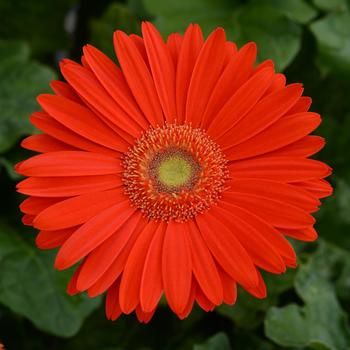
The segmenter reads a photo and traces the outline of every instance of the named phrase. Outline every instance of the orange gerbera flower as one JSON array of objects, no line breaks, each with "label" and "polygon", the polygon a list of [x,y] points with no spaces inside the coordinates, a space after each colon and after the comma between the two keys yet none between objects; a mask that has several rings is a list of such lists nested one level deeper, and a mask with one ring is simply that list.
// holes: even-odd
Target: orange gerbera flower
[{"label": "orange gerbera flower", "polygon": [[251,42],[237,50],[236,45],[226,39],[224,29],[218,28],[204,41],[199,25],[190,25],[184,35],[171,34],[165,44],[155,28],[149,23],[142,23],[143,38],[117,31],[114,36],[115,48],[120,67],[93,46],[85,46],[81,65],[69,60],[62,60],[61,71],[67,82],[52,81],[53,95],[40,95],[38,99],[43,111],[32,114],[31,121],[43,133],[25,138],[22,147],[42,153],[16,165],[17,172],[28,177],[18,184],[18,192],[31,196],[21,204],[25,223],[40,230],[36,242],[39,248],[48,249],[59,247],[55,267],[63,270],[81,261],[68,286],[69,294],[87,291],[91,298],[107,291],[106,312],[108,318],[114,320],[122,313],[128,314],[135,311],[140,322],[149,322],[163,294],[172,310],[182,319],[189,315],[195,300],[206,312],[223,303],[235,303],[237,283],[257,298],[265,297],[266,291],[259,269],[279,274],[296,265],[296,256],[286,236],[306,241],[316,240],[317,235],[313,227],[315,220],[310,214],[318,210],[321,198],[331,194],[332,188],[323,178],[331,173],[330,167],[321,162],[307,158],[323,148],[324,141],[320,136],[308,136],[320,123],[320,115],[308,111],[312,99],[302,96],[302,84],[286,84],[284,75],[274,72],[273,62],[269,60],[256,66],[256,45]]}]

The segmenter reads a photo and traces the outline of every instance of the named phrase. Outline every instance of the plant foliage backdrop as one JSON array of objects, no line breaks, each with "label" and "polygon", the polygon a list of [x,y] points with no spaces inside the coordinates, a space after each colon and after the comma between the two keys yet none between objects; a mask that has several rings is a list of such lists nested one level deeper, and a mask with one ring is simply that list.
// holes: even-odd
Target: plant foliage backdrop
[{"label": "plant foliage backdrop", "polygon": [[[206,350],[253,349],[270,350],[286,348],[297,350],[306,349],[341,350],[350,349],[349,311],[350,307],[350,98],[350,0],[131,0],[125,1],[93,0],[0,0],[0,291],[0,340],[7,349],[68,349],[120,350],[125,349],[185,349]],[[276,63],[277,69],[285,73],[289,82],[304,82],[305,94],[313,97],[312,109],[322,114],[323,120],[319,133],[327,139],[327,146],[319,156],[335,169],[331,181],[335,187],[335,195],[329,199],[317,214],[319,239],[316,243],[295,245],[300,257],[298,268],[280,276],[266,276],[269,296],[264,300],[257,300],[241,291],[235,307],[224,306],[209,314],[196,308],[186,320],[180,321],[164,307],[159,310],[150,324],[141,326],[133,317],[123,317],[114,323],[106,320],[101,300],[81,296],[69,297],[64,293],[69,273],[57,273],[53,268],[53,253],[41,252],[35,247],[33,233],[22,225],[18,205],[22,199],[14,190],[18,178],[12,169],[15,162],[29,155],[19,148],[20,139],[34,131],[28,121],[28,116],[38,108],[34,96],[48,90],[49,81],[57,77],[57,65],[60,58],[67,57],[79,59],[82,44],[91,43],[113,57],[112,36],[114,30],[121,29],[129,33],[140,31],[140,22],[144,19],[151,20],[165,36],[174,31],[182,32],[191,21],[199,23],[206,34],[218,26],[223,26],[229,37],[240,45],[250,40],[257,41],[260,61],[271,57]]]}]

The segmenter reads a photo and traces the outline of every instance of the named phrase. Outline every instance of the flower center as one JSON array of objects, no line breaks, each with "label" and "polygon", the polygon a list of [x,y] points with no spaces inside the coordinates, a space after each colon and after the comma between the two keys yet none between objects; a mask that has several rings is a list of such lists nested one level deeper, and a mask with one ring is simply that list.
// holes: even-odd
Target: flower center
[{"label": "flower center", "polygon": [[149,168],[149,174],[159,192],[174,193],[178,193],[185,189],[192,189],[196,181],[201,167],[193,158],[190,154],[182,149],[178,149],[174,147],[169,147],[163,151],[155,154],[154,158],[151,160]]},{"label": "flower center", "polygon": [[186,125],[166,124],[164,127],[150,130],[144,133],[131,149],[124,155],[123,162],[124,171],[123,176],[124,189],[134,206],[141,210],[149,219],[166,221],[173,220],[180,222],[187,221],[210,207],[217,201],[224,188],[224,183],[228,175],[226,161],[218,145],[209,138],[203,130]]}]

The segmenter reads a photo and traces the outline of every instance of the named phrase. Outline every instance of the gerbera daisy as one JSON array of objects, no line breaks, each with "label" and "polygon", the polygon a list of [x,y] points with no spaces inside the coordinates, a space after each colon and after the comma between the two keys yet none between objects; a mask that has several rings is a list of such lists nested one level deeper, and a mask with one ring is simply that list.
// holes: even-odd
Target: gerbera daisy
[{"label": "gerbera daisy", "polygon": [[260,269],[279,274],[296,265],[296,255],[286,236],[306,241],[316,240],[313,215],[320,205],[319,199],[332,194],[331,186],[323,179],[331,173],[330,168],[322,162],[308,158],[325,146],[322,137],[309,135],[320,123],[320,115],[309,111],[311,98],[302,96],[303,89],[300,83],[286,85],[285,75],[275,72],[271,59],[256,65],[256,44],[251,42],[238,49],[235,44],[227,40],[223,29],[217,28],[204,40],[199,25],[190,25],[183,36],[174,32],[165,43],[151,23],[142,23],[142,37],[115,31],[114,44],[119,66],[97,49],[89,45],[85,46],[81,64],[65,59],[61,63],[61,70],[66,82],[52,81],[53,93],[38,96],[42,111],[33,114],[30,121],[43,133],[28,137],[22,142],[23,147],[41,153],[16,165],[17,172],[28,177],[18,184],[18,192],[31,196],[21,204],[24,223],[40,230],[36,240],[38,247],[44,249],[59,248],[55,264],[56,269],[65,269],[79,263],[68,286],[69,295],[85,291],[92,297],[107,292],[106,313],[108,318],[114,320],[122,313],[128,314],[135,311],[140,322],[149,322],[163,294],[171,310],[182,319],[189,314],[195,301],[207,312],[219,304],[235,304],[237,283],[257,298],[265,298],[266,292]]}]

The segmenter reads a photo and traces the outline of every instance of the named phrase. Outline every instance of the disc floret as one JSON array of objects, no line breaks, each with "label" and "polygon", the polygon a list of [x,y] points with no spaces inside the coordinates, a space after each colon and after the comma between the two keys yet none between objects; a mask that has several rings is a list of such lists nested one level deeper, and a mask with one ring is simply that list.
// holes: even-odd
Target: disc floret
[{"label": "disc floret", "polygon": [[193,128],[189,125],[167,124],[163,127],[148,130],[138,139],[133,147],[124,155],[123,162],[124,169],[123,180],[125,191],[134,206],[141,210],[150,219],[167,221],[172,220],[183,222],[188,220],[212,206],[218,199],[223,190],[225,180],[228,176],[226,161],[218,145],[209,138],[202,129]]}]

